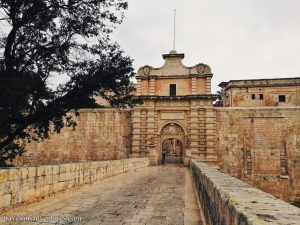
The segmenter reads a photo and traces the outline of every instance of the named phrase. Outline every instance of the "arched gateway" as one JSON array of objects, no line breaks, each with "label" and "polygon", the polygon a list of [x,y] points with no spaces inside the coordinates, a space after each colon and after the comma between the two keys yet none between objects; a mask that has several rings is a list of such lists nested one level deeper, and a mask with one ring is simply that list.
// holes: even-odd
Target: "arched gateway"
[{"label": "arched gateway", "polygon": [[165,162],[170,163],[181,163],[183,162],[184,150],[184,142],[185,136],[184,131],[181,126],[175,123],[169,123],[163,127],[161,131],[161,150],[164,149],[166,150],[166,157]]}]

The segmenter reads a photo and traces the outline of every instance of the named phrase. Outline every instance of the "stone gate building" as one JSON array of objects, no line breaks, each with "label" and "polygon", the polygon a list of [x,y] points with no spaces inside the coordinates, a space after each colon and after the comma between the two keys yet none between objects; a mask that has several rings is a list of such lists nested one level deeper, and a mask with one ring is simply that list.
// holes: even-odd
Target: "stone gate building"
[{"label": "stone gate building", "polygon": [[211,80],[213,76],[211,69],[208,65],[201,63],[192,67],[187,67],[183,65],[182,60],[185,54],[179,54],[174,51],[169,52],[171,53],[162,55],[165,61],[163,66],[159,68],[154,68],[150,66],[145,66],[139,69],[136,77],[137,81],[137,96],[141,97],[144,104],[134,107],[132,119],[133,134],[132,141],[132,157],[149,155],[152,164],[156,165],[161,163],[162,151],[163,146],[173,141],[176,156],[181,157],[185,164],[188,164],[188,159],[193,158],[203,161],[216,162],[216,156],[215,113],[213,109],[213,102],[218,96],[211,93]]}]

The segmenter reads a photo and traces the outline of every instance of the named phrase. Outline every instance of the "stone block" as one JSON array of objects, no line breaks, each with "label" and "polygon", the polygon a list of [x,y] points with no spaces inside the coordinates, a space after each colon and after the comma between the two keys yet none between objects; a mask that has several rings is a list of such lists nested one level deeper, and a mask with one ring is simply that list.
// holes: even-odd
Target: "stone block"
[{"label": "stone block", "polygon": [[60,176],[56,174],[57,175],[53,175],[52,178],[52,183],[55,184],[59,182],[59,178]]},{"label": "stone block", "polygon": [[0,182],[0,196],[3,195],[4,195],[5,189],[5,183],[8,183],[6,182]]},{"label": "stone block", "polygon": [[65,172],[68,173],[71,171],[71,164],[67,164],[63,165],[65,166]]},{"label": "stone block", "polygon": [[45,166],[38,166],[37,169],[37,174],[36,174],[38,177],[46,175],[45,174]]},{"label": "stone block", "polygon": [[28,177],[28,172],[29,174],[28,167],[20,167],[20,179],[27,179]]},{"label": "stone block", "polygon": [[45,176],[43,181],[43,185],[49,185],[53,183],[53,175],[51,174],[52,175]]},{"label": "stone block", "polygon": [[59,165],[53,165],[52,167],[52,171],[53,175],[58,174],[59,174]]},{"label": "stone block", "polygon": [[76,163],[75,166],[75,171],[79,171],[80,169],[80,164]]},{"label": "stone block", "polygon": [[69,180],[68,183],[68,189],[69,189],[76,186],[76,184],[75,186],[76,182],[74,178],[73,180]]},{"label": "stone block", "polygon": [[59,176],[59,182],[62,182],[67,181],[67,173],[60,173]]},{"label": "stone block", "polygon": [[15,194],[13,193],[18,193],[16,192],[21,191],[20,182],[20,180],[12,180],[14,181],[10,181],[9,184],[9,192]]},{"label": "stone block", "polygon": [[21,189],[22,191],[30,189],[30,184],[29,179],[24,179],[23,181],[22,179]]},{"label": "stone block", "polygon": [[59,172],[61,173],[65,173],[70,172],[70,165],[68,164],[63,164],[59,165]]},{"label": "stone block", "polygon": [[52,165],[48,165],[44,166],[45,168],[45,170],[44,175],[47,176],[52,175],[53,174]]},{"label": "stone block", "polygon": [[20,176],[19,169],[15,168],[12,168],[8,169],[8,179],[6,180],[12,181],[19,180],[20,178]]},{"label": "stone block", "polygon": [[49,194],[51,194],[55,193],[54,190],[54,186],[55,185],[51,184],[49,186]]},{"label": "stone block", "polygon": [[7,207],[11,205],[11,194],[8,194],[0,196],[0,209],[6,208]]},{"label": "stone block", "polygon": [[8,169],[0,169],[0,182],[3,181],[9,180],[8,179]]},{"label": "stone block", "polygon": [[40,196],[48,196],[50,194],[49,191],[50,187],[51,186],[47,185],[40,188]]},{"label": "stone block", "polygon": [[53,187],[54,193],[62,191],[67,189],[68,185],[68,183],[66,182],[60,182],[53,185]]},{"label": "stone block", "polygon": [[0,182],[0,196],[3,195],[8,194],[10,189],[9,186],[10,186],[9,182],[10,183],[9,181],[2,181],[4,182]]},{"label": "stone block", "polygon": [[26,198],[25,191],[22,191],[18,192],[17,204],[18,203],[22,203],[26,201]]},{"label": "stone block", "polygon": [[71,163],[70,166],[70,172],[72,172],[76,171],[76,164],[75,163]]},{"label": "stone block", "polygon": [[36,189],[30,189],[26,191],[24,191],[24,195],[23,200],[26,201],[30,202],[34,201],[37,197],[40,197],[40,189],[38,188]]},{"label": "stone block", "polygon": [[[29,190],[30,189],[34,189],[36,184],[36,177],[34,177],[26,179],[26,187],[28,185]],[[25,180],[24,181],[25,183]]]},{"label": "stone block", "polygon": [[35,176],[37,177],[32,178],[34,183],[34,188],[40,188],[43,184],[43,177],[39,177]]},{"label": "stone block", "polygon": [[28,177],[31,178],[38,176],[37,175],[37,167],[28,167]]}]

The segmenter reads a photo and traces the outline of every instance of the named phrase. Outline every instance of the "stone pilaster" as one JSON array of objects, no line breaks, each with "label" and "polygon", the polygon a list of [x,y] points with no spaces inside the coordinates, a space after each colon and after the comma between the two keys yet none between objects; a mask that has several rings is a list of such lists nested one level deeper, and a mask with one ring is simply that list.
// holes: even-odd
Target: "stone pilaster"
[{"label": "stone pilaster", "polygon": [[194,94],[192,95],[197,94],[197,79],[198,78],[194,77],[192,79],[192,94]]},{"label": "stone pilaster", "polygon": [[137,95],[141,95],[141,79],[137,79],[136,93]]},{"label": "stone pilaster", "polygon": [[190,110],[186,110],[187,116],[187,124],[186,131],[187,131],[185,143],[185,157],[189,158],[190,160],[191,156],[191,138],[190,134],[191,126],[191,115]]},{"label": "stone pilaster", "polygon": [[150,157],[150,161],[152,165],[154,160],[153,158],[155,158],[155,147],[156,143],[155,141],[156,137],[155,132],[155,116],[154,107],[153,109],[149,109],[147,115],[147,150],[146,154]]},{"label": "stone pilaster", "polygon": [[155,95],[155,79],[151,78],[153,79],[150,79],[150,95]]},{"label": "stone pilaster", "polygon": [[147,152],[147,117],[148,111],[147,109],[143,109],[141,110],[140,119],[140,152],[143,157]]},{"label": "stone pilaster", "polygon": [[211,94],[211,77],[206,77],[206,94]]},{"label": "stone pilaster", "polygon": [[206,154],[206,115],[204,107],[203,109],[198,109],[198,150],[200,158],[205,158]]},{"label": "stone pilaster", "polygon": [[216,112],[212,109],[214,108],[210,108],[206,109],[206,143],[207,150],[206,152],[208,161],[209,160],[213,160],[213,161],[217,159],[216,148]]},{"label": "stone pilaster", "polygon": [[191,154],[198,154],[198,115],[197,110],[193,105],[197,103],[194,101],[190,102],[192,103],[190,113],[190,127],[191,147]]},{"label": "stone pilaster", "polygon": [[155,134],[154,132],[155,128],[154,124],[155,124],[154,112],[154,108],[153,110],[149,110],[147,116],[147,146],[153,145],[154,143]]},{"label": "stone pilaster", "polygon": [[132,119],[132,130],[133,128],[132,137],[132,150],[131,155],[132,157],[136,157],[140,156],[140,138],[141,134],[140,125],[140,110],[136,108],[135,108],[133,112]]}]

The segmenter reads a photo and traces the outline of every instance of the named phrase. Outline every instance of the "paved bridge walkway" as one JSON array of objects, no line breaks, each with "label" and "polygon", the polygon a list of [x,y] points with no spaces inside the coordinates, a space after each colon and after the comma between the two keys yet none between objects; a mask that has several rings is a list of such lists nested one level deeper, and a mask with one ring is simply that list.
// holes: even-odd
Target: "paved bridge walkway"
[{"label": "paved bridge walkway", "polygon": [[[127,225],[131,224],[148,225],[168,224],[172,225],[183,224],[191,225],[200,224],[199,211],[191,180],[190,174],[188,169],[182,166],[169,164],[169,165],[145,168],[137,171],[120,175],[89,185],[71,190],[64,193],[59,193],[54,196],[28,206],[23,206],[2,214],[0,220],[1,225],[5,220],[9,220],[15,216],[25,215],[28,217],[18,217],[22,220],[27,220],[34,216],[39,216],[39,222],[7,222],[3,224],[67,224],[102,225]],[[51,223],[44,223],[49,220]],[[57,219],[62,222],[57,223]]]}]

